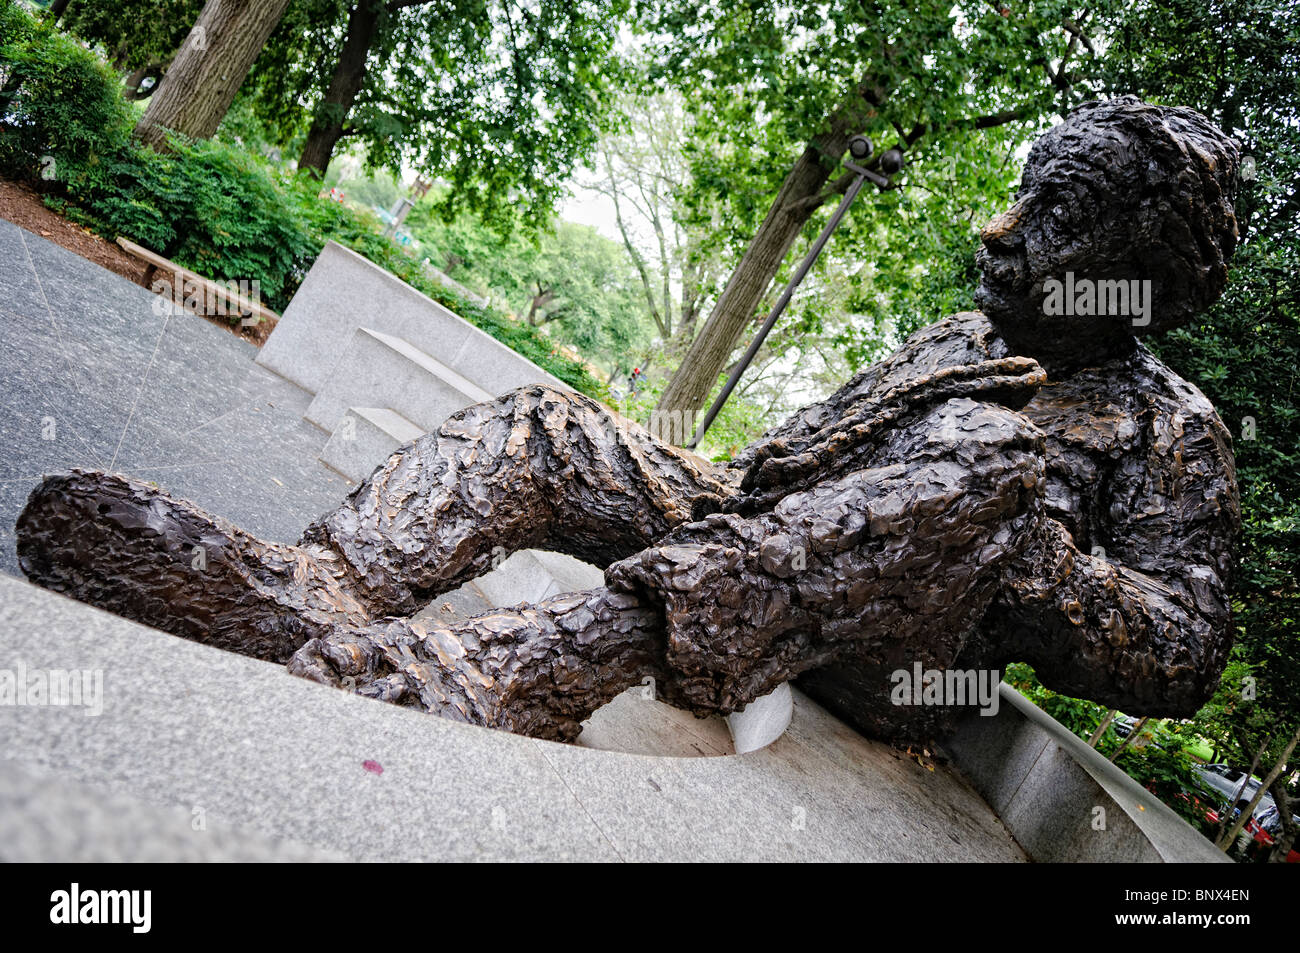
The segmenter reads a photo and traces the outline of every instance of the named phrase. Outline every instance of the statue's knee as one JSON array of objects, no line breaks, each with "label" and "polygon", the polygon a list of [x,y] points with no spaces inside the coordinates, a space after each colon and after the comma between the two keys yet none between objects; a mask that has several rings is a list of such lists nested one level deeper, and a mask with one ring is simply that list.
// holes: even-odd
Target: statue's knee
[{"label": "statue's knee", "polygon": [[522,402],[531,407],[537,407],[546,403],[570,405],[580,401],[589,402],[589,399],[572,390],[541,382],[536,382],[519,386],[503,393],[499,399],[511,399],[517,402]]},{"label": "statue's knee", "polygon": [[1036,452],[1041,456],[1046,451],[1043,433],[1023,414],[998,404],[964,398],[953,398],[933,408],[921,423],[930,444],[946,444],[956,449],[962,446],[992,450],[1010,448]]},{"label": "statue's knee", "polygon": [[540,383],[530,383],[514,388],[503,393],[501,397],[527,400],[531,402],[536,402],[555,390],[551,385]]}]

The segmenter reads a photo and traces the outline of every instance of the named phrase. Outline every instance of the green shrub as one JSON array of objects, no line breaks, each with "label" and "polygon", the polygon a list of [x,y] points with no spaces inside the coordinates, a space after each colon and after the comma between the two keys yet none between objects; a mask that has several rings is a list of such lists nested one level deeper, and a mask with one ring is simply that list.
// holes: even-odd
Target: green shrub
[{"label": "green shrub", "polygon": [[194,143],[173,139],[171,154],[159,154],[128,141],[106,165],[107,175],[93,183],[69,184],[65,213],[112,239],[122,235],[196,272],[217,279],[257,279],[264,299],[272,309],[284,309],[321,243],[317,242],[300,214],[286,199],[270,170],[246,153],[213,140]]},{"label": "green shrub", "polygon": [[129,139],[135,114],[121,95],[120,80],[99,58],[45,22],[38,22],[8,0],[4,0],[0,13],[0,65],[6,78],[0,96],[0,170],[11,177],[51,184],[45,187],[78,190],[104,184],[109,167]]},{"label": "green shrub", "polygon": [[175,146],[177,174],[187,201],[178,218],[184,223],[170,256],[203,275],[259,278],[263,295],[277,311],[285,307],[323,244],[282,192],[269,170],[248,154],[213,141]]},{"label": "green shrub", "polygon": [[12,43],[20,41],[30,36],[35,27],[35,20],[20,6],[12,0],[3,0],[0,4],[0,47],[5,47]]}]

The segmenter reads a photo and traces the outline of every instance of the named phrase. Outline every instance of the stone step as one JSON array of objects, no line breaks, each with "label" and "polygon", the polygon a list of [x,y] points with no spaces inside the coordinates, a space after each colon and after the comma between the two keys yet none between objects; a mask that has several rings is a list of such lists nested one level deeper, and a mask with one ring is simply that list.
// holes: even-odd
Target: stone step
[{"label": "stone step", "polygon": [[336,430],[349,407],[364,406],[389,408],[425,431],[436,429],[447,417],[470,405],[489,399],[494,395],[405,340],[370,328],[356,328],[338,360],[329,379],[316,394],[305,415],[306,419],[330,433]]},{"label": "stone step", "polygon": [[[644,757],[528,739],[385,703],[288,675],[284,667],[188,642],[0,574],[0,666],[23,679],[53,670],[102,675],[99,718],[85,705],[22,704],[5,706],[0,741],[0,859],[60,860],[75,837],[77,860],[303,859],[308,850],[367,861],[686,861],[739,862],[1026,860],[1025,855],[969,785],[941,762],[931,773],[902,760],[891,748],[864,740],[812,702],[797,695],[796,722],[778,745],[741,757],[680,757],[725,750],[719,724],[701,723],[699,749],[649,722],[674,712],[634,695],[608,714],[635,724],[605,726],[605,742],[637,744]],[[1068,832],[1078,859],[1128,859],[1088,828],[1093,801],[1035,802],[1035,820]],[[1125,810],[1106,800],[1108,829],[1115,829]],[[192,819],[206,816],[208,831],[192,839]],[[808,820],[792,830],[792,810]],[[25,776],[8,782],[10,764]],[[87,801],[110,808],[86,812]],[[1060,790],[1040,783],[1038,793]]]},{"label": "stone step", "polygon": [[349,407],[319,456],[321,462],[354,482],[361,482],[393,453],[422,436],[426,431],[390,408]]},{"label": "stone step", "polygon": [[448,624],[470,618],[495,608],[513,606],[523,602],[534,603],[566,592],[581,591],[602,586],[604,578],[603,570],[563,554],[536,550],[521,550],[509,556],[495,569],[457,589],[440,597],[419,613],[418,617]]},{"label": "stone step", "polygon": [[[566,385],[496,339],[356,253],[331,241],[325,246],[255,360],[315,395],[334,380],[337,361],[356,329],[362,325],[402,339],[494,394],[531,383],[544,383],[564,389]],[[352,400],[351,405],[393,405],[374,399]]]},{"label": "stone step", "polygon": [[590,565],[559,553],[534,550],[524,550],[511,555],[495,570],[475,580],[475,584],[494,606],[512,606],[522,602],[534,603],[566,592],[580,591],[603,585],[604,576],[602,571]]}]

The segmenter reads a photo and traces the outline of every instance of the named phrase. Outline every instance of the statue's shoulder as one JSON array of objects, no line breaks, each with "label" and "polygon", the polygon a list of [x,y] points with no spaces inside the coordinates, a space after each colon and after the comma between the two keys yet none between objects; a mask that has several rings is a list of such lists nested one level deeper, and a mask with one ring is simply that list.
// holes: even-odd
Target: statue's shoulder
[{"label": "statue's shoulder", "polygon": [[876,393],[882,393],[909,381],[930,376],[941,370],[1011,356],[1011,352],[995,327],[983,313],[976,311],[958,313],[917,330],[891,355],[874,366],[877,370],[872,386]]}]

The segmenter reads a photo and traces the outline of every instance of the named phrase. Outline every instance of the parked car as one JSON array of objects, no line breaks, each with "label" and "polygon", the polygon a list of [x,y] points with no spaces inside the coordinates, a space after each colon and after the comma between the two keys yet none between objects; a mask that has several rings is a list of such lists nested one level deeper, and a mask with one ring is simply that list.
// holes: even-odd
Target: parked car
[{"label": "parked car", "polygon": [[[1117,713],[1110,723],[1110,728],[1121,741],[1129,737],[1139,722],[1138,718]],[[1134,738],[1130,744],[1133,749],[1141,749],[1147,744],[1158,749],[1163,749],[1163,745],[1156,741],[1157,733],[1155,729],[1161,724],[1156,721],[1150,721],[1146,726],[1141,736]]]},{"label": "parked car", "polygon": [[[1271,849],[1276,838],[1281,833],[1281,821],[1277,807],[1275,806],[1257,816],[1258,823],[1252,834],[1252,841],[1247,855],[1257,858]],[[1285,858],[1285,863],[1300,863],[1300,844],[1294,844]],[[1293,822],[1300,826],[1300,816],[1292,815]]]},{"label": "parked car", "polygon": [[[1243,787],[1242,782],[1245,772],[1224,764],[1194,765],[1193,772],[1202,784],[1220,794],[1224,799],[1224,805],[1235,798],[1235,809],[1242,809],[1249,803],[1262,783],[1261,779],[1252,776]],[[1272,796],[1265,793],[1258,803],[1254,812],[1254,818],[1258,819],[1263,812],[1275,806]]]},{"label": "parked car", "polygon": [[[1189,804],[1194,812],[1202,815],[1207,823],[1211,825],[1217,825],[1220,819],[1220,815],[1217,809],[1195,793],[1184,791],[1175,795],[1175,799]],[[1147,789],[1154,794],[1153,785],[1148,785]]]},{"label": "parked car", "polygon": [[[1273,836],[1277,835],[1281,828],[1281,822],[1280,813],[1275,803],[1272,807],[1258,815],[1258,819],[1261,827],[1269,834]],[[1300,826],[1300,816],[1293,814],[1291,819],[1295,825]]]}]

